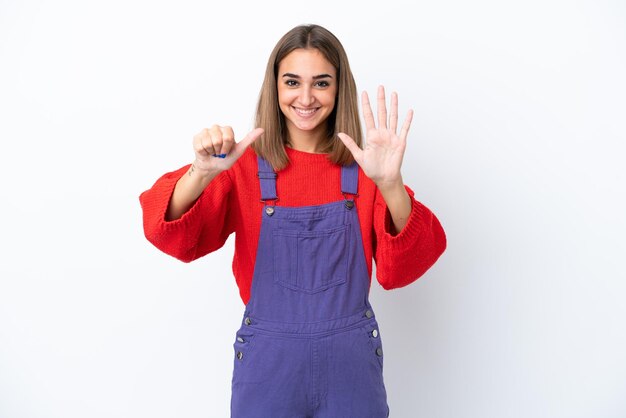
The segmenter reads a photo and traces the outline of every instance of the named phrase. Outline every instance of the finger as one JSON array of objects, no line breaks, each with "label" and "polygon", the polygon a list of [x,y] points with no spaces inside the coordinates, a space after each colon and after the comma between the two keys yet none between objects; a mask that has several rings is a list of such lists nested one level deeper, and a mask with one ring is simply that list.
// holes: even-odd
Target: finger
[{"label": "finger", "polygon": [[203,143],[205,151],[212,155],[219,154],[222,144],[222,130],[221,126],[217,125],[213,125],[209,130],[208,141],[204,142]]},{"label": "finger", "polygon": [[234,143],[234,133],[232,127],[228,126],[221,127],[222,140],[222,144],[219,150],[216,149],[216,154],[227,155],[231,150]]},{"label": "finger", "polygon": [[[216,154],[220,154],[222,146],[223,140],[222,135],[223,135],[222,131],[222,127],[218,125],[213,125],[209,130],[209,135],[210,143],[206,147],[209,151],[213,150],[212,151],[211,155]],[[211,149],[208,149],[210,145]]]},{"label": "finger", "polygon": [[256,128],[247,134],[242,140],[235,144],[230,154],[232,156],[235,158],[239,158],[244,152],[249,145],[260,137],[265,131],[261,128]]},{"label": "finger", "polygon": [[[212,153],[212,148],[210,144],[209,134],[209,130],[205,128],[201,132],[194,136],[193,143],[194,152],[199,156],[204,157],[210,156]],[[207,150],[207,143],[209,147]]]},{"label": "finger", "polygon": [[412,120],[413,116],[413,111],[411,108],[408,112],[402,127],[401,130],[400,135],[399,135],[402,141],[406,141]]},{"label": "finger", "polygon": [[389,128],[395,135],[397,130],[398,116],[398,96],[396,92],[392,92],[391,97],[391,102],[390,121]]},{"label": "finger", "polygon": [[357,162],[360,164],[362,150],[350,136],[344,133],[337,133],[338,136],[351,153]]},{"label": "finger", "polygon": [[366,91],[363,91],[361,99],[362,101],[362,108],[366,129],[375,129],[375,123],[372,109],[369,101],[369,97]]},{"label": "finger", "polygon": [[[203,150],[207,155],[208,156],[214,153],[213,148],[211,144],[210,137],[207,137],[205,136],[201,138],[201,142],[200,143]],[[206,142],[209,143],[208,147],[207,145],[206,147],[204,144],[206,138]]]},{"label": "finger", "polygon": [[378,117],[378,127],[379,129],[383,128],[387,128],[387,112],[385,100],[385,91],[382,85],[378,87],[377,99]]}]

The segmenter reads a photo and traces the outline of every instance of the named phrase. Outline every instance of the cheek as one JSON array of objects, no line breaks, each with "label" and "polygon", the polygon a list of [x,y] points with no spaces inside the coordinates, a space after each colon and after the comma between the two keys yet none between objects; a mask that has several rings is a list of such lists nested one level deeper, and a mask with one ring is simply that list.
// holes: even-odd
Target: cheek
[{"label": "cheek", "polygon": [[336,104],[335,102],[335,98],[331,96],[327,98],[325,103],[324,104],[327,108],[329,113],[333,112],[335,108]]},{"label": "cheek", "polygon": [[329,105],[334,107],[334,106],[336,99],[336,94],[337,96],[336,90],[331,92],[329,90],[328,94],[324,97],[324,100],[325,104]]},{"label": "cheek", "polygon": [[279,104],[283,105],[284,104],[289,104],[293,101],[294,97],[294,93],[291,90],[282,88],[279,87],[277,91]]}]

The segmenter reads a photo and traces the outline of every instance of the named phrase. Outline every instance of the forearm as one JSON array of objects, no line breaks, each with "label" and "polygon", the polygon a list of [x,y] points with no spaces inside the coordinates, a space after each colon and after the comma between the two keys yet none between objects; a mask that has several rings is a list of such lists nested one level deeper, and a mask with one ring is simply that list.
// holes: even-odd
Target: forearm
[{"label": "forearm", "polygon": [[202,172],[196,168],[193,163],[184,175],[177,182],[168,205],[165,217],[167,221],[172,221],[180,218],[189,210],[208,185],[220,172],[218,171],[212,171]]},{"label": "forearm", "polygon": [[378,188],[388,208],[392,219],[396,234],[400,233],[406,224],[410,215],[412,206],[411,198],[407,192],[401,178],[399,181],[383,186],[379,184]]}]

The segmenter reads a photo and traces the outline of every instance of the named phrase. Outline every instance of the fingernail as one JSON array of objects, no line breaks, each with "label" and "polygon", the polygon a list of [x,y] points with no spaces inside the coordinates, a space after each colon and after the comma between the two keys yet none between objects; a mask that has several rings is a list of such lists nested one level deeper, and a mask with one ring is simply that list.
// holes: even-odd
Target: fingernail
[{"label": "fingernail", "polygon": [[226,154],[214,154],[211,156],[215,157],[220,158],[224,158],[228,155]]}]

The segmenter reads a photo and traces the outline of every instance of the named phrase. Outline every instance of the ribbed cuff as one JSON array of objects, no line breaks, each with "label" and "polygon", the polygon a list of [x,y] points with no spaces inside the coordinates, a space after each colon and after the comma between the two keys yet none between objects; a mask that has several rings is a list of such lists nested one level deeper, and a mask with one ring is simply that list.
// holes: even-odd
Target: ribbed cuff
[{"label": "ribbed cuff", "polygon": [[402,250],[414,244],[422,231],[424,223],[423,220],[431,213],[428,209],[414,198],[414,192],[409,186],[405,185],[404,186],[411,200],[411,210],[407,222],[401,231],[396,236],[390,233],[394,230],[393,223],[389,209],[385,206],[384,233],[381,238],[387,242],[392,251]]},{"label": "ribbed cuff", "polygon": [[159,235],[165,235],[171,232],[187,229],[189,224],[197,224],[200,216],[211,218],[220,211],[220,204],[215,204],[203,205],[202,201],[213,196],[221,200],[224,197],[222,193],[212,193],[212,191],[218,190],[224,190],[230,180],[225,171],[221,173],[213,179],[190,208],[190,209],[179,218],[168,222],[165,217],[167,209],[177,183],[182,176],[188,171],[190,165],[187,165],[175,171],[166,174],[159,179],[152,188],[142,194],[140,200],[146,216],[146,221],[152,224],[152,231],[158,231]]}]

